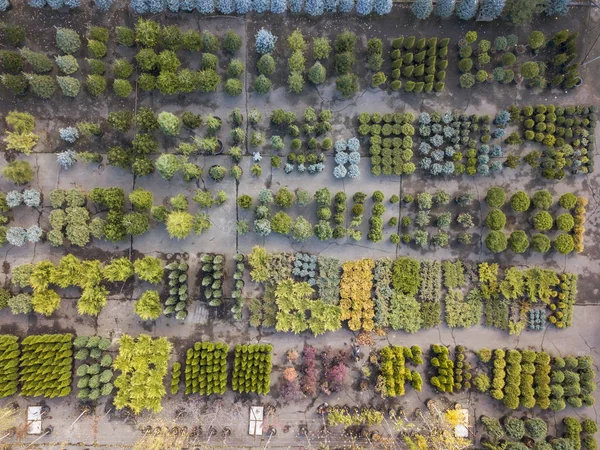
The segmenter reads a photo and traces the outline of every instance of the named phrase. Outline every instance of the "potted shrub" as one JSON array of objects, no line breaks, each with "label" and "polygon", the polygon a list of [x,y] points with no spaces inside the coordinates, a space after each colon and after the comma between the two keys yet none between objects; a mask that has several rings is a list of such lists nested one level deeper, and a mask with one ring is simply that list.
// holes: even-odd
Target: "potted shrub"
[{"label": "potted shrub", "polygon": [[223,180],[227,172],[225,168],[223,166],[219,165],[212,165],[209,170],[209,174],[210,178],[217,182],[219,182]]}]

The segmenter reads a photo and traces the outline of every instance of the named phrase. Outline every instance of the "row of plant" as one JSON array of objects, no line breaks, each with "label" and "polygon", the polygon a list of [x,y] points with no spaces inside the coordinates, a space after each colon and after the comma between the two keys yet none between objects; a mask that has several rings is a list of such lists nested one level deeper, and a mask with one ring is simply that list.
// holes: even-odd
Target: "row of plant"
[{"label": "row of plant", "polygon": [[442,92],[445,87],[446,70],[448,66],[448,52],[449,38],[444,38],[439,41],[437,37],[428,38],[422,37],[418,39],[414,36],[406,37],[402,36],[393,40],[391,49],[392,69],[391,75],[392,79],[391,87],[392,91],[398,91],[404,87],[404,92]]},{"label": "row of plant", "polygon": [[186,354],[185,373],[185,395],[196,393],[201,395],[220,394],[225,393],[227,384],[227,364],[226,360],[229,348],[229,345],[219,342],[196,342],[193,347],[188,349]]},{"label": "row of plant", "polygon": [[[577,295],[577,275],[534,267],[522,269],[508,266],[501,275],[498,264],[468,264],[461,261],[421,261],[408,257],[401,257],[395,260],[385,258],[375,261],[368,259],[347,262],[341,265],[337,260],[318,260],[318,266],[306,262],[306,277],[311,272],[323,272],[316,281],[319,309],[311,309],[312,314],[324,312],[328,304],[339,305],[342,310],[331,309],[329,331],[341,328],[340,320],[347,321],[350,330],[402,330],[412,333],[439,325],[442,319],[442,302],[445,310],[444,320],[452,328],[469,328],[483,323],[487,326],[506,330],[513,334],[519,334],[527,325],[527,313],[536,308],[545,329],[547,322],[559,328],[572,326],[573,310]],[[305,281],[299,283],[291,280],[305,280],[303,271],[294,269],[294,255],[286,253],[268,253],[263,247],[254,247],[248,258],[251,280],[265,285],[264,297],[251,299],[249,303],[251,326],[275,327],[279,330],[299,332],[309,329],[315,333],[306,312],[316,291]],[[277,291],[283,282],[288,292],[296,292],[286,296],[303,305],[299,310],[286,302],[284,311],[296,314],[286,319],[285,326],[279,325],[278,311],[283,303]],[[299,289],[303,283],[302,294]]]},{"label": "row of plant", "polygon": [[[556,208],[553,197],[548,190],[538,190],[531,197],[524,191],[517,191],[511,196],[509,201],[512,211],[519,213],[536,212],[530,216],[528,221],[537,233],[531,237],[531,246],[534,251],[541,253],[547,253],[551,247],[551,241],[547,234],[556,228],[559,232],[552,242],[554,249],[563,255],[573,252],[581,253],[584,249],[583,242],[586,207],[588,202],[586,198],[582,196],[578,197],[571,193],[562,194],[557,203],[560,209]],[[487,213],[486,220],[487,227],[490,231],[485,238],[486,247],[494,253],[504,251],[508,246],[514,253],[523,253],[530,247],[530,241],[525,231],[521,230],[512,231],[508,240],[503,231],[507,220],[506,215],[501,209],[506,203],[506,192],[502,188],[495,186],[489,189],[486,195],[486,205],[492,209]],[[524,223],[522,217],[518,217],[517,222]]]},{"label": "row of plant", "polygon": [[544,145],[542,151],[534,150],[527,154],[524,159],[533,169],[541,169],[543,178],[561,180],[568,174],[588,174],[594,171],[594,158],[588,156],[595,149],[595,139],[594,132],[597,120],[597,107],[593,105],[575,105],[566,107],[540,104],[541,105],[520,107],[514,105],[509,108],[511,122],[520,128],[506,138],[505,142],[510,145],[522,144],[524,140]]},{"label": "row of plant", "polygon": [[271,358],[272,346],[268,344],[256,344],[246,345],[238,344],[235,348],[234,368],[232,380],[232,389],[237,392],[244,393],[256,392],[262,395],[268,394],[270,390],[270,375],[272,367]]},{"label": "row of plant", "polygon": [[420,374],[415,370],[411,370],[405,366],[409,362],[414,366],[422,365],[421,351],[420,347],[416,346],[411,347],[387,346],[379,350],[379,355],[378,362],[380,374],[378,377],[377,388],[381,393],[382,397],[393,397],[405,395],[405,384],[410,383],[411,387],[419,392],[422,390],[422,380]]},{"label": "row of plant", "polygon": [[502,445],[515,450],[524,450],[528,448],[533,448],[541,450],[553,450],[569,448],[580,449],[583,443],[584,449],[591,450],[598,448],[594,435],[599,430],[595,421],[585,418],[565,417],[562,421],[565,430],[564,437],[548,436],[548,424],[540,417],[521,417],[505,416],[500,420],[494,417],[481,416],[479,420],[483,426],[483,435],[480,442],[486,449]]},{"label": "row of plant", "polygon": [[[567,30],[562,30],[554,35],[551,39],[547,39],[541,31],[534,31],[529,34],[526,45],[518,43],[517,35],[501,36],[497,37],[494,42],[484,39],[478,40],[477,32],[471,31],[467,32],[464,38],[459,41],[459,70],[464,73],[460,78],[460,85],[464,88],[471,88],[477,83],[496,81],[505,84],[526,82],[528,87],[544,89],[549,86],[562,89],[571,89],[581,84],[577,64],[573,62],[577,56],[577,43],[578,33]],[[537,60],[531,60],[518,64],[518,57],[524,55],[528,48],[531,52],[529,56],[533,57]],[[493,70],[488,66],[491,64],[497,65]],[[535,61],[545,57],[545,62]],[[476,70],[476,74],[472,75],[472,70]]]},{"label": "row of plant", "polygon": [[82,401],[97,401],[101,397],[105,397],[111,395],[113,388],[113,373],[112,366],[113,360],[108,350],[111,344],[110,340],[99,336],[77,336],[73,342],[73,346],[76,351],[74,358],[78,363],[75,370],[77,377],[77,398]]},{"label": "row of plant", "polygon": [[[104,266],[97,260],[81,260],[73,255],[64,256],[56,265],[49,260],[43,260],[35,264],[24,264],[13,268],[11,282],[15,288],[32,290],[32,295],[22,292],[13,296],[6,290],[2,307],[10,307],[13,314],[28,313],[32,311],[48,316],[52,314],[61,306],[61,296],[56,292],[56,288],[64,289],[73,286],[79,287],[82,291],[77,304],[77,313],[97,316],[106,304],[109,291],[104,283],[119,282],[124,283],[135,275],[141,280],[155,284],[162,281],[164,271],[163,264],[160,259],[148,256],[136,260],[132,262],[127,258],[116,258]],[[136,303],[136,312],[141,313]],[[160,302],[159,309],[157,317],[160,313]]]},{"label": "row of plant", "polygon": [[328,396],[341,391],[345,388],[346,377],[349,371],[350,355],[347,349],[333,350],[330,346],[326,346],[319,351],[311,345],[304,345],[301,354],[302,360],[299,364],[300,353],[295,350],[287,350],[286,355],[286,365],[282,372],[282,376],[278,388],[280,394],[285,401],[295,401],[305,397],[314,398],[321,393]]},{"label": "row of plant", "polygon": [[481,392],[489,392],[494,399],[503,401],[504,405],[510,409],[538,407],[558,411],[565,409],[567,404],[573,407],[592,406],[595,402],[592,394],[596,388],[594,381],[595,373],[592,367],[593,361],[590,356],[580,357],[571,356],[551,358],[547,353],[528,350],[495,350],[483,349],[477,353],[481,361],[485,364],[492,362],[493,367],[490,376],[486,373],[478,373],[476,385]]},{"label": "row of plant", "polygon": [[22,340],[20,345],[19,372],[20,395],[33,397],[42,396],[48,398],[61,397],[69,395],[71,391],[72,369],[73,358],[71,334],[46,334],[44,335],[31,335]]}]

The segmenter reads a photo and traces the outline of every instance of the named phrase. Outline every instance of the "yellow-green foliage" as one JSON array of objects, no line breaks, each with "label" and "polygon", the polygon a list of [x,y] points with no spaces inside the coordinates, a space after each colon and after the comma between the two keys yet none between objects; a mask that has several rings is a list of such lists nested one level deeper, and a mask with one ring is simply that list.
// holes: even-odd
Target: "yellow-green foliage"
[{"label": "yellow-green foliage", "polygon": [[19,358],[21,353],[19,348],[18,339],[16,336],[8,335],[0,335],[0,398],[16,394],[18,386],[18,376]]},{"label": "yellow-green foliage", "polygon": [[118,410],[128,407],[136,414],[141,413],[145,408],[155,413],[162,410],[161,400],[166,393],[163,381],[168,369],[168,361],[173,345],[164,337],[154,339],[147,335],[139,335],[137,340],[127,335],[123,335],[120,340],[119,354],[115,359],[113,366],[115,370],[120,370],[121,374],[116,378],[114,385],[118,390],[113,403]]},{"label": "yellow-green foliage", "polygon": [[227,386],[227,356],[229,348],[227,344],[218,342],[217,343],[207,342],[196,342],[193,348],[188,349],[186,357],[185,377],[186,389],[185,394],[199,393],[200,395],[221,394],[225,393]]},{"label": "yellow-green foliage", "polygon": [[240,345],[236,346],[235,350],[234,369],[232,380],[232,390],[242,393],[255,392],[262,395],[268,394],[270,390],[270,375],[272,367],[271,359],[272,345],[266,344]]},{"label": "yellow-green foliage", "polygon": [[21,396],[43,396],[47,398],[67,396],[71,391],[72,363],[72,334],[48,334],[46,335],[35,335],[26,337],[21,344],[22,353],[20,361]]}]

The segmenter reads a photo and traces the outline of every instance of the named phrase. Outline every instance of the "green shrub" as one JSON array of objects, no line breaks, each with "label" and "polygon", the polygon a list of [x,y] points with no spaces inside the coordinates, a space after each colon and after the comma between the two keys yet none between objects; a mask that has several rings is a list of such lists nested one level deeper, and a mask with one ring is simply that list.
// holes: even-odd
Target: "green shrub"
[{"label": "green shrub", "polygon": [[139,18],[135,26],[136,37],[136,41],[144,47],[152,48],[157,46],[159,41],[160,33],[160,26],[157,22],[150,19]]},{"label": "green shrub", "polygon": [[18,160],[14,160],[9,163],[2,171],[3,176],[10,181],[18,185],[21,185],[29,183],[34,179],[34,173],[31,164],[27,161]]},{"label": "green shrub", "polygon": [[228,76],[234,78],[238,77],[244,73],[244,65],[241,60],[237,59],[232,59],[228,66]]},{"label": "green shrub", "polygon": [[563,254],[567,254],[573,251],[574,247],[574,241],[572,236],[565,233],[561,233],[554,241],[554,247],[559,253]]},{"label": "green shrub", "polygon": [[61,72],[68,75],[76,72],[79,68],[76,58],[71,55],[64,55],[62,56],[58,56],[55,58],[56,64],[59,68]]},{"label": "green shrub", "polygon": [[174,114],[169,112],[163,111],[158,116],[158,120],[159,126],[161,130],[165,135],[172,136],[179,136],[181,128],[181,123],[179,118]]},{"label": "green shrub", "polygon": [[523,191],[518,191],[511,196],[510,203],[514,211],[519,212],[523,212],[528,210],[530,206],[530,199],[528,195]]},{"label": "green shrub", "polygon": [[511,250],[516,253],[522,253],[526,251],[529,246],[529,241],[525,232],[521,230],[517,230],[512,232],[508,240],[508,244]]},{"label": "green shrub", "polygon": [[486,247],[493,253],[497,253],[501,252],[505,250],[508,244],[507,239],[504,233],[500,231],[492,231],[486,236],[485,241]]},{"label": "green shrub", "polygon": [[8,44],[14,47],[18,47],[22,46],[25,40],[25,30],[23,26],[17,24],[5,23],[3,25],[4,39]]},{"label": "green shrub", "polygon": [[549,250],[551,246],[551,242],[549,238],[545,235],[541,234],[534,234],[531,240],[531,245],[533,250],[539,253],[545,253]]},{"label": "green shrub", "polygon": [[80,49],[81,43],[80,37],[76,31],[72,29],[68,28],[57,28],[56,33],[56,45],[59,50],[66,54],[72,54],[76,52]]},{"label": "green shrub", "polygon": [[497,186],[492,186],[494,187],[489,188],[485,197],[485,201],[490,208],[501,208],[506,200],[506,194],[502,188]]},{"label": "green shrub", "polygon": [[185,49],[192,52],[198,52],[202,50],[202,37],[200,33],[196,30],[190,29],[183,34],[183,39],[182,44]]},{"label": "green shrub", "polygon": [[120,46],[121,45],[128,47],[132,47],[135,43],[135,34],[134,30],[128,27],[119,26],[115,27],[116,41]]},{"label": "green shrub", "polygon": [[548,210],[552,206],[553,202],[553,198],[551,194],[546,190],[540,190],[534,194],[532,199],[533,203],[536,208],[544,210]]},{"label": "green shrub", "polygon": [[88,91],[91,96],[97,97],[102,94],[106,90],[107,84],[106,79],[100,75],[88,75],[86,79],[86,86]]},{"label": "green shrub", "polygon": [[352,96],[358,91],[359,87],[358,76],[355,74],[351,73],[340,76],[336,80],[336,88],[343,96],[347,98]]},{"label": "green shrub", "polygon": [[113,90],[116,96],[122,98],[127,98],[133,92],[133,88],[128,80],[120,79],[115,79],[113,83]]},{"label": "green shrub", "polygon": [[15,95],[24,95],[29,84],[26,77],[22,74],[18,75],[4,74],[0,76],[3,86],[11,91]]},{"label": "green shrub", "polygon": [[93,39],[89,39],[87,45],[88,51],[93,58],[103,58],[107,52],[107,48],[105,44],[99,41]]},{"label": "green shrub", "polygon": [[566,232],[570,232],[573,228],[575,224],[573,216],[569,213],[564,213],[559,216],[556,221],[557,227],[560,230]]},{"label": "green shrub", "polygon": [[308,79],[312,84],[318,85],[324,82],[326,78],[326,70],[324,66],[320,62],[316,62],[309,71],[308,75]]},{"label": "green shrub", "polygon": [[506,217],[504,213],[499,209],[492,209],[488,214],[486,219],[486,223],[488,227],[492,230],[498,231],[503,229],[506,223]]},{"label": "green shrub", "polygon": [[272,84],[271,82],[266,76],[261,74],[261,75],[256,78],[253,85],[255,91],[261,94],[265,94],[267,93],[271,90]]},{"label": "green shrub", "polygon": [[530,61],[523,63],[520,68],[520,72],[524,79],[531,79],[537,76],[538,76],[540,70],[539,67],[538,63],[537,63],[533,61]]},{"label": "green shrub", "polygon": [[34,52],[27,48],[22,48],[20,51],[21,56],[23,57],[32,68],[35,73],[44,73],[52,71],[53,65],[52,60],[44,54]]},{"label": "green shrub", "polygon": [[130,77],[133,73],[134,69],[132,64],[127,60],[123,58],[116,60],[114,65],[113,72],[115,78],[126,79]]},{"label": "green shrub", "polygon": [[242,82],[238,79],[234,78],[231,78],[226,81],[224,88],[225,92],[229,95],[234,96],[241,95],[243,91],[243,86]]},{"label": "green shrub", "polygon": [[158,56],[154,50],[149,48],[144,48],[146,49],[142,49],[136,54],[135,59],[140,69],[145,72],[149,72],[155,69],[158,63]]},{"label": "green shrub", "polygon": [[225,35],[223,39],[223,49],[227,52],[231,54],[235,53],[241,48],[242,44],[242,38],[238,35],[232,30],[228,30]]},{"label": "green shrub", "polygon": [[56,91],[57,86],[54,80],[51,76],[45,75],[28,74],[24,74],[27,80],[32,91],[39,97],[44,99],[48,99],[52,97]]},{"label": "green shrub", "polygon": [[540,211],[533,217],[534,229],[542,231],[546,231],[551,229],[553,225],[553,219],[551,215],[546,211]]}]

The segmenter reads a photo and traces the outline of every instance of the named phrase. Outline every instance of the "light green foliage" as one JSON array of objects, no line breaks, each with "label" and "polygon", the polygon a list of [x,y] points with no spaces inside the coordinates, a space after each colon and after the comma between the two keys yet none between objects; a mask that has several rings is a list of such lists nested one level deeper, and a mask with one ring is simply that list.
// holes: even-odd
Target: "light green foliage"
[{"label": "light green foliage", "polygon": [[146,256],[140,259],[139,259],[134,262],[134,270],[136,275],[142,280],[147,281],[154,284],[159,283],[162,279],[164,272],[162,261],[158,258],[149,256]]},{"label": "light green foliage", "polygon": [[134,302],[134,310],[137,315],[143,320],[154,320],[159,318],[162,311],[159,295],[157,291],[151,291],[147,291],[142,294],[139,299]]},{"label": "light green foliage", "polygon": [[220,394],[225,394],[227,387],[227,357],[229,348],[227,344],[218,342],[217,343],[207,342],[196,342],[193,347],[188,349],[186,355],[185,386],[185,395],[196,393],[201,395]]},{"label": "light green foliage", "polygon": [[271,361],[271,356],[272,346],[268,344],[263,344],[241,345],[236,346],[235,350],[234,369],[232,380],[232,389],[237,392],[244,393],[255,392],[262,395],[268,394],[270,390],[270,375],[272,366]]},{"label": "light green foliage", "polygon": [[[147,335],[140,335],[137,340],[127,335],[123,335],[120,340],[119,354],[115,359],[113,367],[121,372],[114,382],[117,392],[113,403],[118,410],[128,407],[136,414],[141,413],[145,408],[155,413],[162,409],[161,400],[166,393],[163,380],[167,372],[168,362],[172,348],[172,344],[165,337],[153,339]],[[153,355],[149,359],[148,355]]]}]

